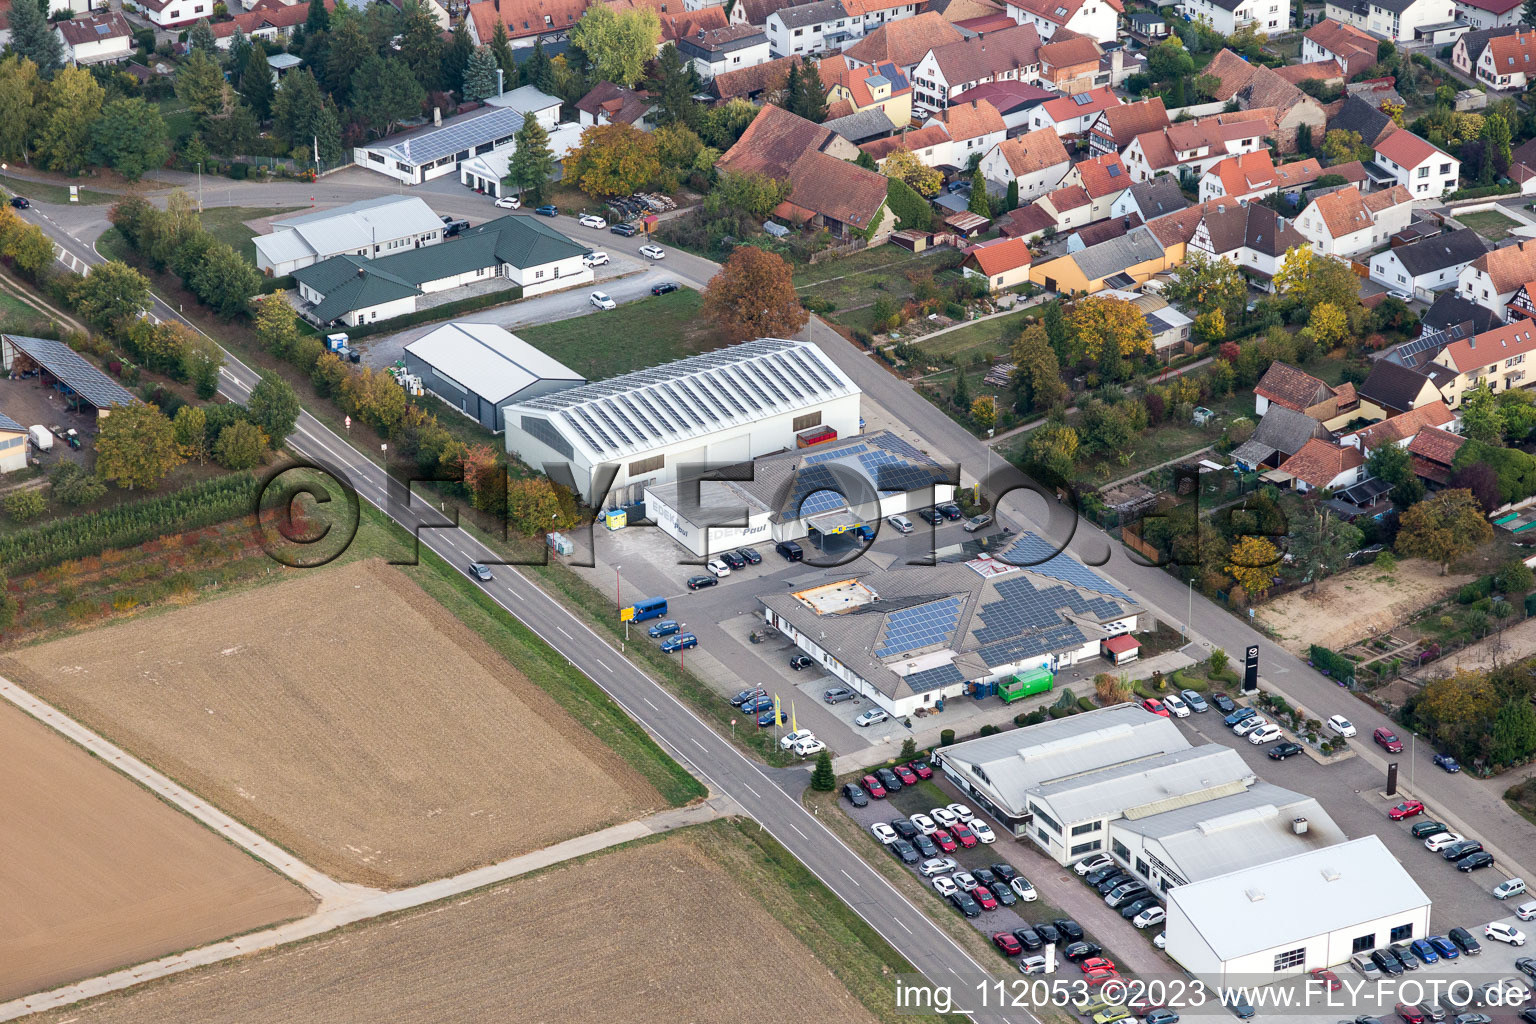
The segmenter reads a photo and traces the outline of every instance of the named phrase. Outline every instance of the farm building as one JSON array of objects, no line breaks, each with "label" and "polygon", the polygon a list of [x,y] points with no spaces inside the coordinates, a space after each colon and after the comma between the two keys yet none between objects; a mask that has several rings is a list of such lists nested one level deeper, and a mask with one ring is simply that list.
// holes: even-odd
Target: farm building
[{"label": "farm building", "polygon": [[580,375],[499,326],[473,323],[448,323],[405,346],[405,362],[410,372],[421,377],[425,388],[493,432],[503,430],[502,406],[512,400],[521,400],[587,383]]},{"label": "farm building", "polygon": [[1352,954],[1429,935],[1431,901],[1376,835],[1369,836],[1267,862],[1169,890],[1167,910],[1167,952],[1186,969],[1212,985],[1251,984],[1344,964]]},{"label": "farm building", "polygon": [[506,216],[464,231],[457,240],[426,248],[410,249],[371,260],[349,252],[295,271],[301,313],[318,324],[344,323],[352,327],[416,311],[418,296],[504,277],[521,288],[524,297],[592,282],[594,272],[581,261],[587,249],[534,218]]},{"label": "farm building", "polygon": [[368,145],[355,147],[354,160],[358,166],[389,176],[407,184],[416,185],[454,172],[461,161],[513,144],[517,132],[522,126],[524,115],[511,107],[490,107],[456,118],[451,118],[437,126],[425,126],[379,140]]},{"label": "farm building", "polygon": [[7,473],[26,468],[27,463],[27,428],[0,412],[0,473]]},{"label": "farm building", "polygon": [[678,480],[645,486],[646,516],[691,552],[700,556],[759,540],[784,541],[812,537],[817,544],[865,525],[877,526],[888,515],[906,513],[953,498],[952,473],[888,430],[840,440],[832,440],[752,460],[748,480]]},{"label": "farm building", "polygon": [[79,355],[62,342],[17,335],[0,335],[0,368],[14,376],[39,374],[67,398],[70,408],[95,408],[99,419],[107,417],[112,409],[133,404],[137,401],[129,392]]},{"label": "farm building", "polygon": [[254,238],[258,268],[272,276],[282,276],[333,257],[348,253],[370,259],[443,242],[443,223],[424,201],[418,197],[383,196],[331,209],[272,221],[273,232]]},{"label": "farm building", "polygon": [[508,404],[505,409],[506,450],[530,465],[570,465],[574,490],[596,507],[606,502],[626,504],[640,498],[645,487],[678,480],[684,466],[732,466],[794,446],[799,433],[819,426],[843,435],[858,432],[860,389],[812,343],[777,339],[759,339],[606,380]]},{"label": "farm building", "polygon": [[961,546],[958,557],[932,565],[902,565],[828,582],[824,571],[805,590],[760,596],[766,621],[789,637],[829,673],[894,716],[904,716],[939,701],[965,695],[985,697],[1016,674],[1044,668],[1053,672],[1100,655],[1100,640],[1136,630],[1143,609],[1103,578],[1033,533],[1022,533],[993,558],[979,553],[977,544]]}]

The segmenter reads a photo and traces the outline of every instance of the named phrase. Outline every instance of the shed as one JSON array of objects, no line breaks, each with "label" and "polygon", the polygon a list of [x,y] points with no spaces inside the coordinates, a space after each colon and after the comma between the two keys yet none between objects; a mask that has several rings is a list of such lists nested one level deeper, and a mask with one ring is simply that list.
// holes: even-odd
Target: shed
[{"label": "shed", "polygon": [[1139,655],[1140,642],[1127,633],[1119,636],[1107,638],[1101,642],[1102,656],[1118,667],[1138,659]]},{"label": "shed", "polygon": [[87,407],[96,409],[100,419],[108,415],[112,409],[134,404],[137,400],[124,388],[60,341],[7,334],[0,337],[0,368],[14,375],[38,372],[67,398],[72,408]]},{"label": "shed", "polygon": [[504,429],[502,406],[512,401],[522,401],[586,383],[585,378],[498,325],[471,323],[448,323],[405,346],[405,361],[410,372],[420,377],[425,388],[496,434]]}]

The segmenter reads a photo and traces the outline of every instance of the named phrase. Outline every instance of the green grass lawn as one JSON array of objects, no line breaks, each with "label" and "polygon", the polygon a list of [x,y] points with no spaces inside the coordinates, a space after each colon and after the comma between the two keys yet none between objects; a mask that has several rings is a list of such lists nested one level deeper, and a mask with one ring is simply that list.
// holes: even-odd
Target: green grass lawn
[{"label": "green grass lawn", "polygon": [[556,322],[516,330],[520,337],[593,381],[608,378],[720,347],[726,340],[698,315],[702,299],[700,293],[684,288],[660,297],[650,297],[624,304],[614,311],[601,311]]},{"label": "green grass lawn", "polygon": [[[54,204],[66,204],[70,202],[69,187],[48,183],[36,182],[0,173],[1,190],[8,196],[23,196],[35,201]],[[78,202],[87,205],[109,204],[117,202],[122,196],[107,193],[92,191],[81,185],[78,190]]]},{"label": "green grass lawn", "polygon": [[159,102],[159,111],[165,123],[170,137],[178,141],[189,137],[194,131],[196,124],[196,116],[181,99],[173,96]]},{"label": "green grass lawn", "polygon": [[969,363],[976,354],[984,355],[989,361],[1007,352],[1030,316],[1038,315],[1036,310],[1030,310],[968,325],[939,335],[930,339],[920,338],[912,343],[922,352],[963,365]]},{"label": "green grass lawn", "polygon": [[256,250],[252,240],[257,234],[243,222],[292,212],[298,208],[265,208],[217,207],[206,209],[200,216],[201,224],[213,237],[230,245],[248,261],[254,265],[256,261]]},{"label": "green grass lawn", "polygon": [[913,286],[907,275],[931,273],[941,284],[951,277],[964,256],[950,249],[915,255],[894,245],[883,245],[819,264],[799,267],[794,274],[794,284],[802,296],[832,303],[835,308],[831,317],[847,326],[869,329],[867,307],[882,296],[904,303],[913,296]]},{"label": "green grass lawn", "polygon": [[0,290],[0,317],[7,319],[20,319],[29,322],[45,318],[44,314],[40,311],[9,292]]},{"label": "green grass lawn", "polygon": [[1509,236],[1515,228],[1522,226],[1517,221],[1496,210],[1487,210],[1473,213],[1456,215],[1456,219],[1479,235],[1492,241],[1497,241]]}]

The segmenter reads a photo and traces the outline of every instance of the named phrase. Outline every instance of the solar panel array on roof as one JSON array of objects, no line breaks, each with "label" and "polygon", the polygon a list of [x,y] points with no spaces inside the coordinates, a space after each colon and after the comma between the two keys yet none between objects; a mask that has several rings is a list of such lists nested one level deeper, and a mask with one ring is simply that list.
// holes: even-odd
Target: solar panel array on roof
[{"label": "solar panel array on roof", "polygon": [[978,653],[989,667],[1012,664],[1028,658],[1053,652],[1082,642],[1082,630],[1075,625],[1067,623],[980,648]]},{"label": "solar panel array on roof", "polygon": [[907,675],[903,678],[909,689],[915,693],[925,692],[947,685],[963,682],[964,676],[958,667],[951,663]]},{"label": "solar panel array on roof", "polygon": [[523,125],[523,114],[510,108],[496,108],[492,112],[445,125],[438,129],[407,137],[395,142],[385,139],[367,148],[387,150],[403,162],[419,166],[465,151],[472,151],[480,145],[510,139]]},{"label": "solar panel array on roof", "polygon": [[881,658],[902,654],[946,642],[956,627],[962,604],[961,597],[951,597],[893,612],[886,617],[883,645],[874,652]]},{"label": "solar panel array on roof", "polygon": [[98,410],[133,405],[137,401],[130,393],[63,343],[58,341],[17,335],[4,335],[6,341],[14,345],[71,391],[81,396]]},{"label": "solar panel array on roof", "polygon": [[1129,602],[1131,598],[1102,577],[1060,550],[1058,546],[1031,532],[1020,533],[1017,540],[1007,552],[998,557],[1000,561],[1023,568],[1033,573],[1062,581],[1084,589],[1112,596]]},{"label": "solar panel array on roof", "polygon": [[1124,614],[1122,606],[1105,598],[1086,597],[1066,586],[1039,588],[1028,578],[1002,579],[996,585],[997,600],[982,606],[976,614],[984,625],[972,630],[976,641],[984,645],[1022,635],[1033,630],[1049,629],[1063,622],[1063,609],[1082,616],[1102,620],[1114,619]]},{"label": "solar panel array on roof", "polygon": [[848,499],[839,491],[831,489],[820,489],[810,493],[792,505],[793,516],[786,515],[786,518],[807,518],[842,508],[848,505]]}]

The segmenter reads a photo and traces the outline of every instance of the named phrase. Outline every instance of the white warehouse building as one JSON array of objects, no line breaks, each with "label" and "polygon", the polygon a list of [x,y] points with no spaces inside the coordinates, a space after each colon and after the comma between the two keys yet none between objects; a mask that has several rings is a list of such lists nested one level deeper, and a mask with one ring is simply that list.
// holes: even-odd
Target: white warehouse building
[{"label": "white warehouse building", "polygon": [[858,433],[860,390],[814,343],[777,339],[760,339],[509,405],[503,409],[507,451],[533,467],[553,472],[558,480],[569,467],[567,483],[592,506],[627,504],[640,499],[646,487],[676,481],[687,467],[736,465],[796,446],[797,435],[815,427],[841,436]]},{"label": "white warehouse building", "polygon": [[1167,953],[1209,986],[1264,985],[1285,977],[1343,964],[1354,954],[1429,935],[1431,901],[1377,836],[1371,835],[1170,889],[1166,925]]},{"label": "white warehouse building", "polygon": [[329,209],[272,221],[273,232],[254,238],[258,268],[268,275],[281,277],[338,255],[349,254],[371,259],[443,242],[444,224],[421,198],[402,196],[383,196]]}]

